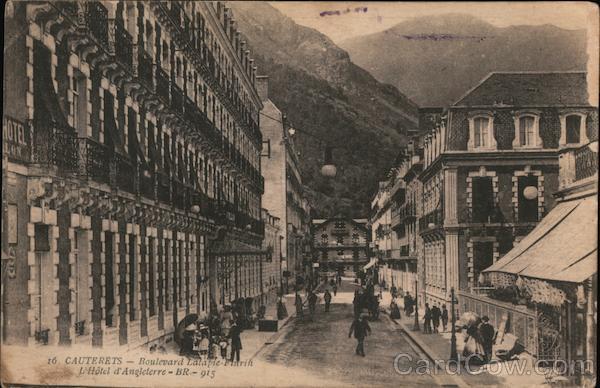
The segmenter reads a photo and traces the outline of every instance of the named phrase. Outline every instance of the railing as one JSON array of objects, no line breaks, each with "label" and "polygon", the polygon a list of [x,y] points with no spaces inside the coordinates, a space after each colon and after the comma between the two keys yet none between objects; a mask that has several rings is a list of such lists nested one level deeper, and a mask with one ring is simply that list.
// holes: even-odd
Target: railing
[{"label": "railing", "polygon": [[80,171],[79,164],[79,149],[78,140],[75,136],[74,131],[71,127],[61,128],[52,122],[46,124],[36,125],[34,139],[34,152],[32,152],[32,162],[51,166],[55,166],[67,172],[75,173]]},{"label": "railing", "polygon": [[151,90],[154,90],[154,85],[153,64],[152,59],[148,53],[144,49],[143,45],[139,45],[138,50],[138,77],[145,87]]},{"label": "railing", "polygon": [[171,196],[170,191],[171,187],[170,183],[170,179],[168,175],[164,173],[156,173],[157,181],[157,197],[160,202],[171,204]]},{"label": "railing", "polygon": [[84,157],[85,174],[87,177],[102,183],[109,184],[110,182],[110,170],[108,167],[112,162],[109,150],[107,146],[96,141],[90,138],[80,138],[80,147],[83,149],[81,153]]},{"label": "railing", "polygon": [[177,180],[172,180],[172,186],[173,190],[172,195],[172,202],[175,207],[184,210],[186,209],[185,192],[185,187],[183,183]]},{"label": "railing", "polygon": [[443,216],[442,209],[437,209],[432,211],[424,216],[419,218],[419,225],[420,231],[424,231],[430,228],[430,224],[433,224],[433,228],[437,227],[442,225],[443,220]]},{"label": "railing", "polygon": [[143,196],[150,199],[155,199],[155,174],[151,171],[145,169],[138,165],[138,175],[139,189],[139,193]]},{"label": "railing", "polygon": [[86,16],[86,24],[91,34],[96,40],[99,43],[106,49],[108,49],[108,10],[99,2],[86,2],[87,7]]},{"label": "railing", "polygon": [[575,149],[568,149],[561,153],[559,157],[559,188],[562,189],[575,182],[594,176],[598,171],[598,141],[596,140],[582,147]]},{"label": "railing", "polygon": [[34,336],[36,341],[37,342],[43,345],[48,345],[49,339],[49,335],[50,329],[43,329],[45,330],[40,330],[35,332]]},{"label": "railing", "polygon": [[131,163],[128,157],[124,156],[120,154],[116,153],[115,155],[116,171],[116,179],[117,187],[121,190],[131,193],[135,193],[135,174],[136,172],[134,167]]},{"label": "railing", "polygon": [[598,142],[596,140],[595,145],[596,152],[591,148],[593,144],[574,150],[575,164],[575,182],[592,176],[598,172],[598,157],[597,146]]},{"label": "railing", "polygon": [[124,26],[121,22],[115,22],[115,51],[116,59],[125,67],[130,71],[134,70],[133,69],[133,40],[131,36]]}]

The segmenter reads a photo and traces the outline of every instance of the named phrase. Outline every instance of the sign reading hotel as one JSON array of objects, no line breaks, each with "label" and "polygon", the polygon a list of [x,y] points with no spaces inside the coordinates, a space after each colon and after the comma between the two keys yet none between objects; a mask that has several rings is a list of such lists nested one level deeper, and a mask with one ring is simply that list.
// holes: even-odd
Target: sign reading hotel
[{"label": "sign reading hotel", "polygon": [[31,160],[31,133],[30,128],[21,122],[8,116],[3,116],[3,154],[7,156],[10,160],[14,160],[28,162]]}]

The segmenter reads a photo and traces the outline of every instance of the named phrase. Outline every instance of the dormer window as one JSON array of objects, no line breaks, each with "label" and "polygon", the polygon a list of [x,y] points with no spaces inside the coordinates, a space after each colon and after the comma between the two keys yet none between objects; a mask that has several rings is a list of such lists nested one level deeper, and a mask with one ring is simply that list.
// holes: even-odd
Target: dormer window
[{"label": "dormer window", "polygon": [[469,133],[468,150],[495,150],[497,146],[493,131],[493,117],[491,113],[484,112],[482,113],[477,113],[470,117],[469,118]]},{"label": "dormer window", "polygon": [[560,115],[561,128],[560,146],[577,146],[588,143],[589,141],[587,137],[586,128],[587,115],[583,112],[566,112]]},{"label": "dormer window", "polygon": [[513,148],[535,148],[543,146],[539,133],[539,114],[528,112],[526,113],[517,113],[514,118],[515,128],[515,136],[513,142]]}]

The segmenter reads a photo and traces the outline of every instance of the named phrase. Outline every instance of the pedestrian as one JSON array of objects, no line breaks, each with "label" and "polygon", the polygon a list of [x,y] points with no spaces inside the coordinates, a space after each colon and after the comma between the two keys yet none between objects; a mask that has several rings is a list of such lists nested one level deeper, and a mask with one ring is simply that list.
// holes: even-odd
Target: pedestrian
[{"label": "pedestrian", "polygon": [[409,316],[412,314],[409,312],[411,305],[411,297],[409,293],[407,292],[404,296],[403,301],[404,299],[404,310],[407,316]]},{"label": "pedestrian", "polygon": [[308,297],[309,309],[311,317],[314,315],[315,310],[316,306],[317,298],[316,294],[312,291],[310,291],[308,295]]},{"label": "pedestrian", "polygon": [[488,363],[491,361],[492,355],[493,344],[495,340],[495,330],[493,326],[489,323],[489,319],[486,315],[482,317],[482,322],[479,327],[479,336],[481,340],[483,348],[485,358],[485,362]]},{"label": "pedestrian", "polygon": [[361,305],[361,296],[358,289],[356,289],[354,295],[353,303],[354,313],[354,317],[356,318],[358,317],[360,313],[362,308]]},{"label": "pedestrian", "polygon": [[239,325],[234,321],[232,319],[229,335],[231,342],[231,352],[230,361],[233,362],[235,356],[235,361],[240,361],[240,351],[242,348],[241,340],[240,336],[241,332]]},{"label": "pedestrian", "polygon": [[365,357],[364,346],[364,340],[367,335],[371,333],[371,329],[367,321],[364,317],[359,315],[353,322],[350,328],[348,338],[352,338],[351,337],[353,333],[357,341],[357,346],[355,352],[355,354]]},{"label": "pedestrian", "polygon": [[431,318],[433,327],[433,331],[434,333],[438,333],[438,328],[440,323],[441,311],[437,303],[431,309]]},{"label": "pedestrian", "polygon": [[448,319],[448,311],[445,304],[442,307],[442,308],[441,318],[442,322],[443,329],[444,333],[447,329]]},{"label": "pedestrian", "polygon": [[337,284],[334,283],[333,288],[333,292],[334,296],[336,296],[338,287],[337,288]]},{"label": "pedestrian", "polygon": [[325,307],[325,311],[328,312],[329,312],[330,305],[332,297],[331,294],[328,289],[326,289],[324,295]]},{"label": "pedestrian", "polygon": [[295,296],[295,301],[296,313],[298,317],[303,317],[303,304],[302,299],[297,290]]},{"label": "pedestrian", "polygon": [[431,310],[428,303],[425,303],[424,320],[424,333],[429,334],[432,332],[431,325]]}]

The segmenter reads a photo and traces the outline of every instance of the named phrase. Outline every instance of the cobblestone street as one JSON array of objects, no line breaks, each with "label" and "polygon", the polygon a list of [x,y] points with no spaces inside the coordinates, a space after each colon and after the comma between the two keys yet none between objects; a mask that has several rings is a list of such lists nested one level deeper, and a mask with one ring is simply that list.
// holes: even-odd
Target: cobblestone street
[{"label": "cobblestone street", "polygon": [[398,367],[404,370],[415,366],[415,362],[421,358],[408,342],[406,338],[383,315],[379,321],[370,322],[372,333],[365,341],[366,358],[354,355],[356,340],[347,338],[352,319],[352,299],[355,286],[348,282],[344,281],[337,295],[333,298],[330,312],[326,313],[323,304],[318,305],[314,320],[311,321],[305,310],[305,319],[297,319],[287,328],[286,333],[273,344],[267,346],[257,357],[267,362],[304,369],[320,377],[346,384],[365,385],[390,385],[431,386],[437,384],[431,376],[412,374],[404,376],[395,372],[393,363],[397,354],[402,353],[410,355],[414,361],[410,363],[403,361]]}]

